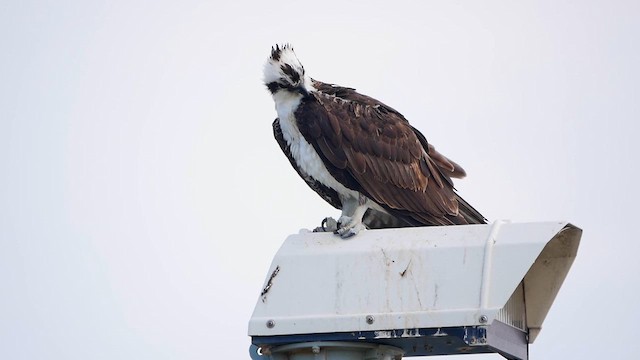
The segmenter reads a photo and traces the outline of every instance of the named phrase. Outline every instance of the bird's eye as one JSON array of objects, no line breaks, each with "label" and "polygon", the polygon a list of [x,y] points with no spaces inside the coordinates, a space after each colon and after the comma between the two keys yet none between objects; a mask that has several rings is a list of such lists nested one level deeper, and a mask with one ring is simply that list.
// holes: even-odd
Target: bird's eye
[{"label": "bird's eye", "polygon": [[280,88],[281,89],[285,88],[285,86],[278,82],[274,81],[267,84],[267,86],[268,90],[273,94],[277,92]]}]

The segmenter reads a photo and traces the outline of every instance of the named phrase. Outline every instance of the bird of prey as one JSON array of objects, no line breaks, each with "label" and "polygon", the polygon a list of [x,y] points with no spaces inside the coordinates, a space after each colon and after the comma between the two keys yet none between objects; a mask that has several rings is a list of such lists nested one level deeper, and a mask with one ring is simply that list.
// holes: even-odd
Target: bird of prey
[{"label": "bird of prey", "polygon": [[358,93],[355,89],[317,81],[307,75],[290,44],[273,47],[264,68],[264,82],[273,97],[278,117],[273,123],[274,136],[293,167],[311,188],[334,207],[342,210],[334,232],[346,239],[366,228],[374,228],[485,223],[486,219],[455,192],[451,178],[463,178],[466,174],[461,167],[440,153],[428,142],[423,134],[409,124],[405,117],[393,108],[371,97]]}]

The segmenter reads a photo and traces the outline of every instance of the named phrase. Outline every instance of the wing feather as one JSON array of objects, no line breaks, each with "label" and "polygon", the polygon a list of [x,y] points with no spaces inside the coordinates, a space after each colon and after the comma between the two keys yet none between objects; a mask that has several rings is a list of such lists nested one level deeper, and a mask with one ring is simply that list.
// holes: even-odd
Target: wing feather
[{"label": "wing feather", "polygon": [[322,137],[317,139],[317,143],[324,156],[335,166],[340,169],[345,169],[349,163],[349,162],[345,153],[342,149],[326,137]]},{"label": "wing feather", "polygon": [[342,176],[338,170],[347,170],[354,181],[355,190],[366,195],[388,210],[406,218],[412,223],[427,225],[438,225],[473,222],[484,222],[484,218],[465,202],[461,212],[459,208],[460,197],[455,193],[450,176],[464,175],[462,168],[435,150],[421,133],[412,127],[404,117],[395,110],[372,98],[359,94],[352,89],[339,87],[314,81],[314,88],[319,89],[304,99],[296,112],[296,118],[303,136],[314,139],[312,143],[320,155],[329,162],[328,170],[335,176]]},{"label": "wing feather", "polygon": [[362,153],[351,151],[345,151],[346,156],[350,165],[355,173],[360,174],[366,173],[367,165],[367,159]]}]

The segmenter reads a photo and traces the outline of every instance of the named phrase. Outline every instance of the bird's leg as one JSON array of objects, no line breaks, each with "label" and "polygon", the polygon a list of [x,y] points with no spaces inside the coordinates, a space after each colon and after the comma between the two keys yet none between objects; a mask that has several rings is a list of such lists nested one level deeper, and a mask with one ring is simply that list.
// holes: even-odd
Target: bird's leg
[{"label": "bird's leg", "polygon": [[363,217],[368,208],[366,204],[368,200],[366,197],[360,194],[357,200],[356,198],[350,197],[342,199],[342,214],[338,221],[338,229],[334,232],[344,238],[348,238],[355,235],[365,228],[364,224],[362,222]]}]

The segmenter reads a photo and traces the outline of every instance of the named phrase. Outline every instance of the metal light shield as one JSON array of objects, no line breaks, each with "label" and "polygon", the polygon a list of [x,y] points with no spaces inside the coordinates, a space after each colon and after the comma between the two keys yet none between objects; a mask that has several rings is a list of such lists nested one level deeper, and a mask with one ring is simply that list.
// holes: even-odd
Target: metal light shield
[{"label": "metal light shield", "polygon": [[400,347],[405,350],[405,356],[487,352],[498,352],[510,358],[526,359],[528,351],[527,343],[533,342],[575,258],[581,235],[581,229],[565,222],[509,223],[500,221],[493,224],[377,230],[366,231],[349,240],[343,240],[333,234],[304,232],[288,237],[274,259],[249,324],[249,333],[255,345],[278,345],[303,341],[365,341]]}]

